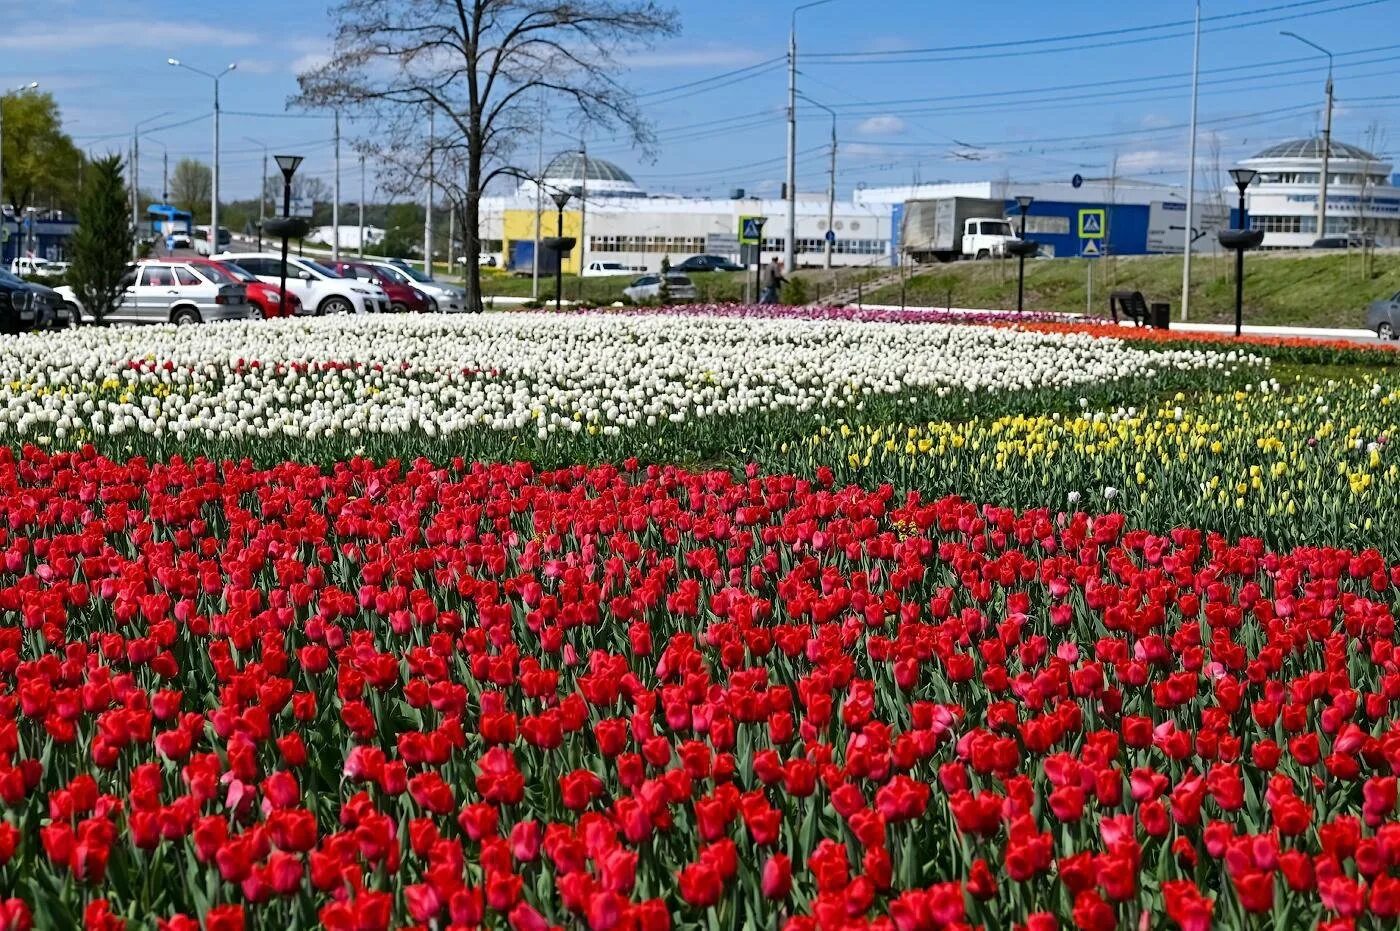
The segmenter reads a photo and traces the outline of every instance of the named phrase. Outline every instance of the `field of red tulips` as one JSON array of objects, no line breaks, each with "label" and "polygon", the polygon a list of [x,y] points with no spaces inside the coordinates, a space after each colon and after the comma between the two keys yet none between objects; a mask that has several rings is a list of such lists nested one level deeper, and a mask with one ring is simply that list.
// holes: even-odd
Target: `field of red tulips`
[{"label": "field of red tulips", "polygon": [[1278,554],[1183,528],[1161,537],[1130,530],[1120,516],[1009,510],[833,484],[824,469],[807,478],[622,465],[540,472],[525,464],[343,462],[333,468],[176,460],[161,464],[25,449],[0,453],[0,928],[188,929],[585,928],[591,931],[1014,928],[1392,928],[1400,915],[1399,656],[1393,608],[1400,572],[1373,553],[1313,548]]}]

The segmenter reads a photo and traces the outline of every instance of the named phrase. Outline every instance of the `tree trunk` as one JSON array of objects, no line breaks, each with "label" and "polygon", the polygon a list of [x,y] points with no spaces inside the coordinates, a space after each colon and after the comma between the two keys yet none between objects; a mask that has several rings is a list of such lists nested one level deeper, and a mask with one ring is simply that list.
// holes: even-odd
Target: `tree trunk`
[{"label": "tree trunk", "polygon": [[465,201],[463,206],[462,229],[466,267],[464,271],[465,299],[466,311],[479,314],[485,308],[482,296],[480,263],[481,243],[479,224],[480,210],[482,158],[477,147],[473,146],[469,149],[468,158]]}]

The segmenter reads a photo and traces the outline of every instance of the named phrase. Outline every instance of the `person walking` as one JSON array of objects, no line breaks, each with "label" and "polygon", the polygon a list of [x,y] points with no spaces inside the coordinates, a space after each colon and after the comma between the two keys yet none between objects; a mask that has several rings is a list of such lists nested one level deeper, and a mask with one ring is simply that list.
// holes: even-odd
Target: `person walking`
[{"label": "person walking", "polygon": [[770,265],[765,268],[762,282],[763,286],[759,304],[777,304],[779,300],[779,290],[786,280],[783,274],[783,261],[775,256]]}]

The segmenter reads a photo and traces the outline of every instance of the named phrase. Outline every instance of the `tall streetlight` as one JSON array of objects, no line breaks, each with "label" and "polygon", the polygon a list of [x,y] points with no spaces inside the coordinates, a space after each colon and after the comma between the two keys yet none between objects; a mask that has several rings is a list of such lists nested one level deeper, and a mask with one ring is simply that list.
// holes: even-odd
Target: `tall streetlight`
[{"label": "tall streetlight", "polygon": [[1184,323],[1189,319],[1189,311],[1192,253],[1194,241],[1197,133],[1199,78],[1200,29],[1201,11],[1200,0],[1196,0],[1192,74],[1192,94],[1190,128],[1189,159],[1187,186],[1187,219],[1185,224],[1182,281],[1181,318]]},{"label": "tall streetlight", "polygon": [[[3,97],[9,94],[5,92],[0,92],[0,204],[4,204],[3,169]],[[11,92],[21,94],[38,88],[40,83],[36,81],[13,88]],[[3,215],[0,215],[0,224],[3,224]],[[3,252],[3,243],[0,243],[0,252]]]},{"label": "tall streetlight", "polygon": [[214,89],[214,103],[213,122],[214,126],[211,206],[210,255],[218,253],[219,237],[220,148],[220,108],[219,87],[221,78],[236,69],[236,63],[229,64],[226,68],[216,74],[192,67],[175,58],[168,58],[168,65],[183,68],[212,80]]},{"label": "tall streetlight", "polygon": [[1238,338],[1242,332],[1242,304],[1244,271],[1243,262],[1244,252],[1261,244],[1264,237],[1264,230],[1250,230],[1246,209],[1246,190],[1259,174],[1256,170],[1245,168],[1234,168],[1229,172],[1239,191],[1238,214],[1239,229],[1219,230],[1218,239],[1223,247],[1236,250],[1236,283],[1235,334]]},{"label": "tall streetlight", "polygon": [[785,249],[785,264],[790,273],[796,271],[796,100],[797,53],[796,26],[798,12],[828,3],[833,0],[811,0],[794,7],[791,16],[789,51],[788,55],[789,77],[787,118],[788,122],[787,157],[787,231]]},{"label": "tall streetlight", "polygon": [[[283,221],[280,269],[279,296],[285,303],[286,297],[286,284],[289,230],[286,223],[290,218],[290,206],[292,179],[297,169],[303,160],[302,156],[278,155],[274,158],[284,178]],[[217,235],[217,228],[213,233]]]},{"label": "tall streetlight", "polygon": [[257,250],[261,251],[262,247],[263,225],[266,219],[265,208],[267,199],[268,159],[268,147],[266,143],[250,137],[244,137],[245,141],[251,142],[262,148],[262,167],[259,194],[259,209]]},{"label": "tall streetlight", "polygon": [[572,248],[573,242],[564,238],[563,233],[563,220],[564,210],[571,197],[571,193],[564,189],[556,189],[550,195],[557,208],[557,219],[556,238],[551,245],[556,257],[556,313],[561,309],[562,299],[562,267],[564,250]]},{"label": "tall streetlight", "polygon": [[1282,35],[1292,37],[1327,56],[1328,60],[1328,72],[1325,89],[1326,97],[1326,110],[1323,134],[1323,147],[1317,235],[1320,239],[1328,235],[1326,224],[1330,161],[1330,149],[1333,106],[1333,54],[1318,44],[1292,31],[1281,31]]},{"label": "tall streetlight", "polygon": [[139,227],[139,142],[141,135],[141,128],[147,124],[170,115],[167,111],[137,122],[134,127],[132,138],[132,157],[131,176],[132,186],[131,197],[133,240],[133,261],[139,256],[139,237],[134,236]]},{"label": "tall streetlight", "polygon": [[824,264],[827,270],[832,269],[835,238],[834,229],[834,208],[836,193],[837,124],[837,115],[833,109],[803,94],[799,94],[804,101],[825,111],[831,116],[831,143],[827,215]]},{"label": "tall streetlight", "polygon": [[1018,243],[1013,250],[1018,256],[1018,290],[1017,309],[1018,313],[1023,312],[1025,259],[1030,245],[1025,238],[1026,232],[1026,224],[1028,211],[1034,200],[1033,196],[1027,195],[1020,195],[1015,198],[1017,203],[1020,215],[1020,222],[1018,238]]}]

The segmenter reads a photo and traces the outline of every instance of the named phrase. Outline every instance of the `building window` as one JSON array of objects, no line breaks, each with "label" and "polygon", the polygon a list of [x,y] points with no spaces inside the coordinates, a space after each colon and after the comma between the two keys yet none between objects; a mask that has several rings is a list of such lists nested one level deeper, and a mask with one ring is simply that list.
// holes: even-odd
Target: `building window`
[{"label": "building window", "polygon": [[[1070,222],[1069,217],[1028,215],[1026,219],[1026,234],[1054,235],[1070,235]],[[1005,217],[1007,222],[1012,224],[1013,230],[1019,230],[1020,214],[1009,215]]]},{"label": "building window", "polygon": [[1301,216],[1284,216],[1254,215],[1249,217],[1251,229],[1272,233],[1295,234],[1303,232]]}]

